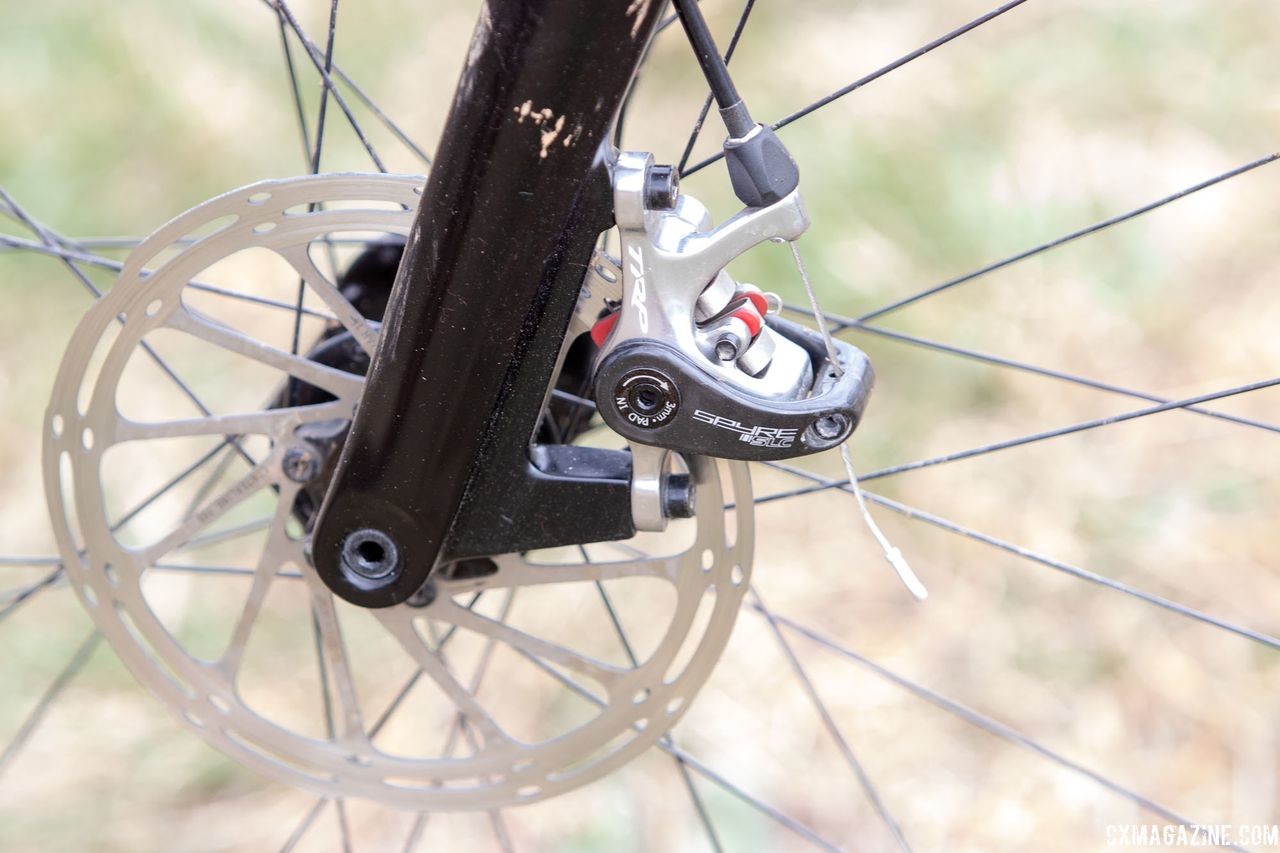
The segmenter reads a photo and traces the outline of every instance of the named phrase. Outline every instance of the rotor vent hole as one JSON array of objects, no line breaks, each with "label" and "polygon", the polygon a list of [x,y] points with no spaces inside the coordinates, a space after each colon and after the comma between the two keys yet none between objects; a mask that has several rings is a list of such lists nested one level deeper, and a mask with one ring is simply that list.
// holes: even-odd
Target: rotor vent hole
[{"label": "rotor vent hole", "polygon": [[714,566],[716,561],[714,551],[708,548],[703,551],[702,555],[701,564],[703,571],[709,572]]},{"label": "rotor vent hole", "polygon": [[82,447],[86,452],[92,450],[94,445],[94,435],[91,428],[85,427],[81,434],[81,443]]},{"label": "rotor vent hole", "polygon": [[276,222],[264,222],[254,227],[252,231],[256,234],[265,234],[270,232],[276,228]]},{"label": "rotor vent hole", "polygon": [[731,581],[734,586],[740,586],[743,582],[745,578],[745,574],[741,565],[733,565],[731,572]]},{"label": "rotor vent hole", "polygon": [[647,688],[643,688],[635,693],[633,697],[633,704],[639,705],[647,701],[650,695],[650,690]]},{"label": "rotor vent hole", "polygon": [[63,416],[60,414],[55,414],[51,420],[51,430],[54,437],[59,438],[62,436],[65,424]]},{"label": "rotor vent hole", "polygon": [[163,307],[163,301],[159,299],[155,299],[150,302],[145,309],[145,313],[147,317],[154,317],[159,314]]},{"label": "rotor vent hole", "polygon": [[268,192],[260,192],[252,195],[247,199],[248,203],[256,205],[262,204],[271,199],[271,194]]},{"label": "rotor vent hole", "polygon": [[684,698],[677,696],[668,702],[665,709],[668,715],[673,715],[679,712],[684,705]]}]

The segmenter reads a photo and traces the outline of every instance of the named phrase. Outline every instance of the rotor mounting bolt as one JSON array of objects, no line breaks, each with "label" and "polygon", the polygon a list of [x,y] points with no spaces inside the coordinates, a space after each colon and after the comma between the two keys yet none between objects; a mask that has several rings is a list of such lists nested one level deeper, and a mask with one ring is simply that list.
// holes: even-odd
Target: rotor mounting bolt
[{"label": "rotor mounting bolt", "polygon": [[307,447],[290,447],[284,454],[281,461],[283,473],[290,480],[297,483],[307,483],[314,479],[319,472],[320,462],[317,453]]},{"label": "rotor mounting bolt", "polygon": [[673,166],[667,165],[652,165],[645,173],[644,202],[648,209],[669,210],[675,207],[679,195],[678,184],[678,175]]},{"label": "rotor mounting bolt", "polygon": [[386,578],[396,572],[400,564],[398,548],[393,540],[384,532],[370,528],[362,528],[347,535],[343,541],[341,553],[342,566],[354,574],[366,579],[375,580]]}]

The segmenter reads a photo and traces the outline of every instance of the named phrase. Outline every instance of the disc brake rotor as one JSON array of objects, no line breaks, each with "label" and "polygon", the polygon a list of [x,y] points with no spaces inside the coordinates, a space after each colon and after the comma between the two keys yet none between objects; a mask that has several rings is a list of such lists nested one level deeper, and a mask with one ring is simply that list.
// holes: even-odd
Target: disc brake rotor
[{"label": "disc brake rotor", "polygon": [[[49,507],[67,575],[94,621],[133,674],[207,741],[246,766],[327,796],[361,796],[417,810],[484,809],[548,797],[600,777],[656,742],[683,715],[726,644],[750,573],[752,540],[750,487],[745,464],[693,458],[686,463],[697,488],[697,514],[662,534],[545,554],[496,555],[478,568],[440,572],[432,595],[401,606],[363,612],[335,599],[307,563],[308,536],[295,503],[308,471],[299,454],[322,453],[310,436],[341,434],[361,396],[363,377],[296,354],[325,334],[344,333],[372,355],[379,329],[352,307],[336,284],[344,256],[382,235],[407,235],[421,186],[421,178],[344,174],[260,183],[211,200],[163,226],[130,256],[116,285],[81,322],[63,359],[45,421],[44,471]],[[312,388],[309,405],[281,405],[281,388],[290,381]],[[270,272],[285,284],[270,292],[253,286]]]}]

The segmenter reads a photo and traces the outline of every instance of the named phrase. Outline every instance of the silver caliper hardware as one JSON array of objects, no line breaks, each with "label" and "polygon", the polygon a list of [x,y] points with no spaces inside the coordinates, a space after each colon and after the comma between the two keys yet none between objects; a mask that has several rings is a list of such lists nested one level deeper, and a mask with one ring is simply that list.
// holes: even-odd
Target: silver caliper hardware
[{"label": "silver caliper hardware", "polygon": [[[654,159],[647,153],[621,153],[613,168],[615,215],[621,237],[621,261],[613,270],[621,274],[620,304],[596,361],[595,396],[604,422],[630,441],[688,453],[747,460],[786,459],[839,445],[857,424],[874,380],[866,355],[848,343],[836,342],[842,373],[830,368],[821,336],[777,316],[778,298],[734,281],[725,268],[731,261],[764,241],[798,239],[810,223],[798,190],[765,207],[747,207],[716,228],[704,206],[687,193],[678,194],[668,210],[645,203]],[[652,401],[635,396],[636,376],[661,375],[671,387]],[[669,400],[679,400],[675,408],[665,412]]]}]

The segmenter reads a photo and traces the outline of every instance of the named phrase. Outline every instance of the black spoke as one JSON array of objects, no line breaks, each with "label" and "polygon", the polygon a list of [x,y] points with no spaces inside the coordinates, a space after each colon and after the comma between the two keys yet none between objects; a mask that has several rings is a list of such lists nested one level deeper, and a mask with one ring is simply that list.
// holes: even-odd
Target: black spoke
[{"label": "black spoke", "polygon": [[1143,808],[1175,824],[1194,825],[1194,821],[1163,805],[1115,781],[1064,756],[1041,743],[995,719],[888,669],[813,630],[783,616],[774,616],[778,623],[836,654],[861,666],[947,712],[991,734],[1039,755],[1057,765],[1086,777]]},{"label": "black spoke", "polygon": [[[719,853],[723,848],[716,833],[709,813],[695,785],[688,768],[683,760],[676,756],[674,759],[690,798],[691,803],[699,819],[711,848]],[[596,580],[594,584],[611,623],[627,658],[633,669],[639,668],[639,663],[619,617],[602,581]],[[586,547],[580,544],[577,549],[585,562],[591,562]],[[662,743],[673,744],[672,739],[669,733],[662,737]]]},{"label": "black spoke", "polygon": [[308,126],[299,77],[294,60],[292,48],[288,36],[287,23],[282,13],[277,10],[277,20],[283,57],[288,77],[295,114],[298,122],[300,139],[304,158],[310,158],[311,148]]},{"label": "black spoke", "polygon": [[856,319],[863,322],[879,317],[956,286],[963,284],[1083,237],[1090,235],[1135,218],[1183,198],[1273,162],[1280,158],[1280,151],[1262,157],[1164,197],[1129,211],[1093,224],[982,267],[969,273],[950,279],[862,315]]},{"label": "black spoke", "polygon": [[[878,79],[947,43],[977,28],[1021,4],[1027,0],[1011,0],[1004,4],[948,33],[872,72],[772,124],[772,128],[777,130]],[[725,157],[722,151],[711,156],[682,171],[682,176],[693,174]]]},{"label": "black spoke", "polygon": [[[677,172],[683,174],[709,112],[713,101],[713,94],[708,92],[687,142],[677,168]],[[726,67],[731,60],[756,0],[746,0],[725,53],[724,59]]]},{"label": "black spoke", "polygon": [[[310,173],[315,176],[319,173],[325,138],[327,112],[330,90],[329,85],[322,86],[317,118],[314,149],[309,154]],[[322,72],[325,80],[329,80],[333,62],[339,0],[331,0],[326,43]],[[291,349],[292,354],[297,355],[300,349],[301,328],[306,287],[305,279],[299,276]],[[333,259],[332,246],[329,246],[331,265],[336,275],[337,265]],[[308,211],[313,212],[318,209],[318,204],[314,202],[308,205]],[[339,803],[340,815],[346,812]],[[300,119],[304,115],[299,111]]]},{"label": "black spoke", "polygon": [[[862,322],[855,319],[824,312],[825,319],[839,331],[857,331],[916,347],[949,354],[984,363],[1013,369],[1115,394],[1157,403],[1169,403],[1169,398],[1132,389],[1074,374],[950,344],[940,342]],[[1271,432],[1280,432],[1280,426],[1197,406],[1181,407],[1188,412]],[[791,305],[784,305],[784,310],[804,316],[811,316],[809,309]]]},{"label": "black spoke", "polygon": [[331,800],[322,797],[316,801],[308,812],[292,832],[281,849],[281,853],[291,853],[296,847],[305,833],[318,818],[323,808]]},{"label": "black spoke", "polygon": [[[676,758],[703,777],[794,833],[826,851],[839,851],[838,847],[820,836],[806,825],[755,797],[711,769],[687,752],[669,742],[659,741],[657,747]],[[544,672],[587,701],[599,707],[604,707],[604,701],[528,650],[513,647],[515,651],[528,660]]]},{"label": "black spoke", "polygon": [[13,596],[4,607],[0,609],[0,623],[20,607],[43,590],[52,586],[58,582],[64,570],[60,564],[41,579],[27,586]]},{"label": "black spoke", "polygon": [[[14,215],[36,235],[47,248],[56,249],[66,247],[67,240],[44,226],[29,215],[12,197],[4,188],[0,186],[0,197]],[[138,345],[184,394],[203,416],[211,416],[211,412],[189,386],[146,341],[140,341]],[[76,262],[65,257],[60,257],[62,263],[91,295],[96,300],[102,297],[102,292],[79,267]],[[258,464],[241,446],[238,440],[233,440],[234,448],[251,466]],[[122,321],[117,316],[117,322]]]},{"label": "black spoke", "polygon": [[427,166],[431,166],[432,158],[395,122],[386,113],[336,62],[332,68],[332,74],[346,86],[379,120],[397,139]]},{"label": "black spoke", "polygon": [[102,636],[95,629],[82,643],[39,700],[18,729],[12,740],[0,756],[0,775],[4,772],[17,754],[27,742],[44,719],[52,704],[88,661]]},{"label": "black spoke", "polygon": [[822,721],[823,726],[836,743],[846,763],[850,768],[862,789],[899,849],[904,850],[911,849],[898,824],[889,811],[872,780],[846,740],[795,653],[778,626],[778,621],[753,586],[749,591],[754,600],[750,605],[764,616],[787,662]]},{"label": "black spoke", "polygon": [[[311,611],[313,636],[318,663],[320,685],[326,734],[331,741],[335,736],[335,726],[333,704],[330,690],[328,670],[321,629],[317,612],[313,604]],[[334,802],[339,826],[343,853],[351,853],[351,841],[345,806],[345,800],[339,796]],[[336,627],[337,616],[335,611],[334,618]]]},{"label": "black spoke", "polygon": [[[1177,614],[1237,635],[1273,649],[1280,650],[1280,638],[1239,625],[1122,582],[1047,556],[886,497],[864,490],[865,499],[914,520],[923,522],[958,535],[996,548],[1024,559],[1091,583],[1108,588]],[[805,494],[830,490],[837,490],[852,496],[847,480],[828,480],[806,471],[781,463],[762,463],[770,467],[816,483],[808,488],[764,497],[759,503]]]},{"label": "black spoke", "polygon": [[1145,408],[1081,422],[1058,428],[934,457],[888,467],[862,475],[858,481],[869,481],[905,472],[984,455],[1003,450],[1161,413],[1280,385],[1279,377],[1172,401]]},{"label": "black spoke", "polygon": [[378,171],[387,172],[386,167],[344,98],[338,90],[335,82],[325,65],[325,55],[307,35],[284,0],[263,0],[264,3],[282,15],[303,46],[312,64],[321,77],[325,90],[330,93]]}]

